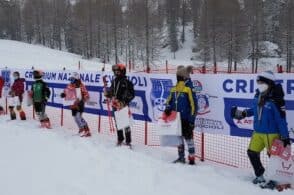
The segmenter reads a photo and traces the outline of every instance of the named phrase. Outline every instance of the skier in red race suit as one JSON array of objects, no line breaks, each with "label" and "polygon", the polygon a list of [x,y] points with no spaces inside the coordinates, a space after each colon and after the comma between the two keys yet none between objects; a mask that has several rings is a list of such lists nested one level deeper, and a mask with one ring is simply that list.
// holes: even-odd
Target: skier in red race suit
[{"label": "skier in red race suit", "polygon": [[[76,97],[76,99],[72,105],[71,104],[70,108],[72,112],[72,115],[79,129],[79,133],[81,137],[90,137],[91,135],[90,130],[87,123],[83,117],[82,118],[82,114],[84,111],[85,102],[89,99],[89,94],[86,88],[82,82],[80,78],[79,73],[75,72],[73,73],[72,73],[70,79],[69,77],[70,84],[68,84],[66,88],[70,90],[80,90],[80,93],[81,97]],[[61,98],[65,98],[67,94],[64,92],[60,94]]]},{"label": "skier in red race suit", "polygon": [[[22,108],[23,97],[25,84],[25,80],[24,78],[20,78],[20,74],[17,70],[16,72],[13,72],[13,77],[14,81],[11,87],[11,89],[9,93],[10,94],[12,98],[17,97],[18,97],[18,104],[16,105],[16,109],[19,113],[20,119],[22,120],[26,120],[26,116],[25,113]],[[14,106],[10,104],[9,109],[11,120],[15,120],[16,118],[16,114],[14,110]]]}]

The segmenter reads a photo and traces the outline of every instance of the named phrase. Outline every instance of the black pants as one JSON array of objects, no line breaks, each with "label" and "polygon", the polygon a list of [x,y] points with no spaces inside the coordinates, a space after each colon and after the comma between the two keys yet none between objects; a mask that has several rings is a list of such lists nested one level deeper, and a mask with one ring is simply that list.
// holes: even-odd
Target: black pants
[{"label": "black pants", "polygon": [[45,102],[34,102],[34,108],[36,113],[39,118],[40,121],[44,121],[42,120],[48,119],[48,118],[45,112],[46,104]]},{"label": "black pants", "polygon": [[193,139],[193,129],[190,127],[189,122],[190,121],[184,120],[181,121],[182,127],[182,135],[186,141],[187,140]]},{"label": "black pants", "polygon": [[117,130],[117,135],[118,143],[119,143],[123,142],[124,138],[125,135],[126,140],[126,144],[130,144],[131,142],[131,131],[130,127],[128,127],[124,129]]}]

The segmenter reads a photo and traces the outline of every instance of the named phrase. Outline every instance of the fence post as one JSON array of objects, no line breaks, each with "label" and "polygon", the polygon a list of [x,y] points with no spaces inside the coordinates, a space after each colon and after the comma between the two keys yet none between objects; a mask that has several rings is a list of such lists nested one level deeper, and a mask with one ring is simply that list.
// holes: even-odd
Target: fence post
[{"label": "fence post", "polygon": [[62,104],[61,109],[61,118],[60,125],[63,126],[64,114],[64,108]]},{"label": "fence post", "polygon": [[35,119],[35,112],[34,103],[33,106],[33,119]]},{"label": "fence post", "polygon": [[166,72],[168,75],[168,60],[166,60]]},{"label": "fence post", "polygon": [[129,72],[131,72],[131,68],[132,70],[131,65],[131,60],[129,60],[128,64],[129,62]]},{"label": "fence post", "polygon": [[217,72],[217,66],[218,65],[214,64],[213,69],[213,73],[216,74]]},{"label": "fence post", "polygon": [[101,131],[101,116],[99,112],[98,119],[98,133],[102,132]]},{"label": "fence post", "polygon": [[147,145],[148,145],[148,123],[149,122],[145,121],[145,129],[144,127],[145,131],[145,134],[144,139],[145,137],[144,141],[144,144]]},{"label": "fence post", "polygon": [[203,161],[204,161],[204,155],[205,157],[204,148],[205,143],[204,139],[205,141],[204,137],[204,133],[202,131],[201,133],[201,155],[200,160]]},{"label": "fence post", "polygon": [[8,114],[8,100],[6,96],[5,101],[5,114]]},{"label": "fence post", "polygon": [[204,65],[203,64],[201,72],[204,74],[206,73],[206,66]]}]

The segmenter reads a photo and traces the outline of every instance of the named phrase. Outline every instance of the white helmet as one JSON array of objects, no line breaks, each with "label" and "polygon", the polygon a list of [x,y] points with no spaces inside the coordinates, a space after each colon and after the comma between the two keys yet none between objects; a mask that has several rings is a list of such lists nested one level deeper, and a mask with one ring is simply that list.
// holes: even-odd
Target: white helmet
[{"label": "white helmet", "polygon": [[257,77],[257,81],[262,81],[269,84],[273,84],[275,81],[275,77],[273,72],[271,71],[263,71],[265,72],[261,72]]},{"label": "white helmet", "polygon": [[77,72],[73,72],[72,74],[71,72],[71,77],[78,80],[79,78],[80,80],[80,74]]}]

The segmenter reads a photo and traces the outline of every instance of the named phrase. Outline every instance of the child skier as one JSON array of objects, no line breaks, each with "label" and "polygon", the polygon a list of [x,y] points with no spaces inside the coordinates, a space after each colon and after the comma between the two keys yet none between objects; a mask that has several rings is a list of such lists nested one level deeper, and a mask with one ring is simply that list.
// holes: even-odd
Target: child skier
[{"label": "child skier", "polygon": [[177,78],[177,82],[176,86],[171,89],[170,94],[167,100],[166,105],[165,113],[168,117],[172,111],[180,112],[181,119],[182,133],[181,142],[178,147],[178,159],[175,160],[174,163],[185,163],[185,150],[184,139],[188,146],[188,151],[189,155],[188,158],[190,166],[195,164],[195,150],[193,138],[193,132],[195,120],[196,113],[195,102],[193,96],[192,91],[190,87],[186,86],[185,81],[187,76],[187,72],[185,68],[178,68],[176,74]]},{"label": "child skier", "polygon": [[275,84],[275,78],[273,72],[269,71],[265,71],[257,76],[257,90],[253,100],[253,105],[250,109],[240,110],[236,107],[232,107],[231,114],[232,117],[239,120],[244,119],[242,118],[253,116],[254,118],[254,131],[251,138],[247,153],[255,174],[256,178],[252,181],[254,185],[255,184],[261,184],[265,188],[275,188],[276,182],[271,180],[265,184],[265,180],[264,175],[265,169],[262,164],[260,157],[260,153],[266,148],[269,154],[270,149],[274,140],[278,138],[282,140],[285,147],[291,145],[286,118],[285,107],[285,103],[283,99],[284,95],[282,88],[278,87],[279,85]]},{"label": "child skier", "polygon": [[[72,116],[73,116],[76,123],[79,128],[79,133],[81,137],[90,137],[91,135],[90,130],[87,123],[82,116],[82,114],[84,111],[85,102],[89,99],[89,94],[86,88],[82,82],[78,73],[74,72],[69,79],[70,82],[71,83],[67,85],[66,89],[71,90],[75,90],[76,97],[75,98],[74,102],[70,107],[72,112]],[[64,93],[61,93],[61,97],[64,98],[67,96],[66,92],[62,92]]]},{"label": "child skier", "polygon": [[34,70],[33,73],[33,77],[35,81],[32,86],[32,90],[30,94],[34,107],[36,113],[40,121],[41,125],[41,127],[51,128],[50,120],[45,112],[46,105],[48,100],[50,96],[50,91],[46,83],[42,80],[43,74],[43,72],[39,70]]},{"label": "child skier", "polygon": [[[110,89],[104,91],[104,95],[108,98],[112,98],[112,103],[113,111],[119,110],[127,106],[128,106],[131,101],[135,96],[134,88],[133,83],[129,81],[126,75],[126,68],[124,64],[117,64],[112,66],[112,70],[114,74],[115,78],[112,80],[111,84]],[[126,127],[127,128],[117,130],[117,146],[121,146],[125,138],[126,138],[126,145],[131,146],[131,130],[130,126]]]},{"label": "child skier", "polygon": [[14,102],[16,104],[9,105],[9,109],[11,120],[15,120],[16,118],[16,114],[14,110],[14,106],[16,106],[16,108],[19,113],[19,115],[21,120],[26,120],[26,116],[24,111],[22,110],[22,106],[24,90],[25,84],[24,86],[25,80],[24,78],[20,78],[20,74],[17,70],[16,72],[13,72],[13,76],[14,82],[11,87],[11,89],[9,93],[11,97],[10,97]]}]

